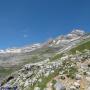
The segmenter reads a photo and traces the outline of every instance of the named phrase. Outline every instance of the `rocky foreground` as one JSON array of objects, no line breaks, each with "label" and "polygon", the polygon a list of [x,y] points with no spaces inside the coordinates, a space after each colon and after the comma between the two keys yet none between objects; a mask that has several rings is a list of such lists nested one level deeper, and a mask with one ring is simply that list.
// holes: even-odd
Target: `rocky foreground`
[{"label": "rocky foreground", "polygon": [[34,63],[25,65],[22,69],[16,72],[7,79],[7,81],[3,82],[2,85],[4,87],[9,87],[13,88],[13,87],[17,86],[17,90],[90,90],[90,50],[86,50],[86,49],[82,52],[76,51],[76,54],[72,55],[73,54],[63,54],[63,55],[60,59],[58,56],[57,60],[53,61],[52,62],[50,58],[49,58],[46,60],[42,62]]}]

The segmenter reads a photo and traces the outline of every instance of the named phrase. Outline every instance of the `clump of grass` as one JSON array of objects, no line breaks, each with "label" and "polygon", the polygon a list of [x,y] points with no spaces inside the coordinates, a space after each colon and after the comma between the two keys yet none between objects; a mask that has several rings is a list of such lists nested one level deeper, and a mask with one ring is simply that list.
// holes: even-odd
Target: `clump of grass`
[{"label": "clump of grass", "polygon": [[55,90],[54,85],[56,84],[56,80],[52,80],[52,90]]},{"label": "clump of grass", "polygon": [[74,79],[76,74],[78,71],[76,65],[76,63],[70,60],[66,60],[68,61],[63,61],[63,65],[62,68],[63,66],[62,70],[64,71],[64,75],[65,73],[67,77],[73,79]]},{"label": "clump of grass", "polygon": [[68,77],[72,79],[74,79],[77,71],[78,70],[74,67],[72,67],[68,69],[67,77]]}]

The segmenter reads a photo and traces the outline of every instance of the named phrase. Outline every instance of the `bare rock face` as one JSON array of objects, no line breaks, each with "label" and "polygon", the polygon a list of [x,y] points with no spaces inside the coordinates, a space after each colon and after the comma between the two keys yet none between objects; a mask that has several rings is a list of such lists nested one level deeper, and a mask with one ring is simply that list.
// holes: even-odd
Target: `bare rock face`
[{"label": "bare rock face", "polygon": [[86,33],[82,30],[76,29],[72,31],[71,34],[75,34],[79,36],[82,36]]},{"label": "bare rock face", "polygon": [[88,87],[87,90],[90,90],[90,87]]},{"label": "bare rock face", "polygon": [[78,82],[74,82],[74,86],[79,89],[80,88],[80,84]]},{"label": "bare rock face", "polygon": [[54,86],[55,90],[66,90],[65,86],[61,83],[60,83],[58,80]]},{"label": "bare rock face", "polygon": [[90,77],[86,77],[86,79],[89,83],[90,81]]},{"label": "bare rock face", "polygon": [[71,85],[70,90],[76,90],[76,87],[74,86],[72,86]]},{"label": "bare rock face", "polygon": [[82,76],[78,74],[76,74],[76,78],[75,76],[76,80],[81,80]]},{"label": "bare rock face", "polygon": [[34,90],[40,90],[40,88],[39,87],[35,87]]}]

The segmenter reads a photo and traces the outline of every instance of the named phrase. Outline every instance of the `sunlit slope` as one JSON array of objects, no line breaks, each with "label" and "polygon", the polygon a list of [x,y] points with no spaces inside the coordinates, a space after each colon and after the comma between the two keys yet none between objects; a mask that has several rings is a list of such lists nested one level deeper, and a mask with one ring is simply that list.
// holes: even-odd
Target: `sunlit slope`
[{"label": "sunlit slope", "polygon": [[90,50],[90,38],[89,40],[82,42],[80,42],[80,44],[70,50],[70,53],[74,54],[75,53],[77,52],[75,51],[80,51],[81,52],[85,49],[86,49]]}]

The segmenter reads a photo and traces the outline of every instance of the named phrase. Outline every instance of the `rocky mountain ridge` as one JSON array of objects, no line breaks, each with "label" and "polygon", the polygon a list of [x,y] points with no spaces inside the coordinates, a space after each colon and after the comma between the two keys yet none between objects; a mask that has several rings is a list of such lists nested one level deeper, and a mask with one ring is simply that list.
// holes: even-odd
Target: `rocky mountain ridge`
[{"label": "rocky mountain ridge", "polygon": [[[47,43],[46,41],[46,46],[47,44],[51,46],[56,45],[57,45],[70,42],[78,39],[84,35],[85,35],[85,32],[77,29],[75,30],[74,30],[70,33],[69,34],[60,36],[55,39],[51,40],[50,39]],[[0,50],[0,54],[6,54],[11,53],[9,54],[18,53],[24,53],[33,51],[44,46],[44,43],[38,43],[34,44],[27,46],[19,48],[8,48],[4,50]]]}]

